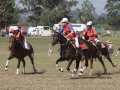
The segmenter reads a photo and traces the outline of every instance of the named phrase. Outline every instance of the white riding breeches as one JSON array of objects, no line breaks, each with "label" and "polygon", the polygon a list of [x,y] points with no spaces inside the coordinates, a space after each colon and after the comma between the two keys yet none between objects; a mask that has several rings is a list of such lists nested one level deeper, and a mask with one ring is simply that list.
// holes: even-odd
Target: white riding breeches
[{"label": "white riding breeches", "polygon": [[102,42],[98,39],[100,38],[95,38],[94,40],[97,45],[98,42]]},{"label": "white riding breeches", "polygon": [[26,49],[28,49],[26,38],[24,38],[23,42]]},{"label": "white riding breeches", "polygon": [[81,47],[79,45],[78,37],[76,35],[75,40],[75,44],[77,48]]}]

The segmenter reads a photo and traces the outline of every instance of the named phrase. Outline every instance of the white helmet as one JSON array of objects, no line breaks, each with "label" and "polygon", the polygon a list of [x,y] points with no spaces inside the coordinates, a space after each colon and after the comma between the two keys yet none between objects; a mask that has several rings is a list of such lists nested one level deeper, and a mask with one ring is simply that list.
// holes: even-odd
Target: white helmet
[{"label": "white helmet", "polygon": [[19,29],[18,26],[14,26],[13,30],[18,30]]},{"label": "white helmet", "polygon": [[92,21],[88,21],[86,25],[92,25]]},{"label": "white helmet", "polygon": [[64,22],[68,23],[68,21],[69,23],[68,18],[64,18],[60,21],[63,22]]}]

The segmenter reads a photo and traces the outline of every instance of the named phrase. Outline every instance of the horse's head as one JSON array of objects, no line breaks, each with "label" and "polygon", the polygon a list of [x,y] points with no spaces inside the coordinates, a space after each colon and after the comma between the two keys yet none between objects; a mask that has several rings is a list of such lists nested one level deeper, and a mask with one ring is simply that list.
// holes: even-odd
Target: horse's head
[{"label": "horse's head", "polygon": [[53,46],[59,42],[60,40],[60,33],[55,31],[53,31],[52,34],[52,44]]},{"label": "horse's head", "polygon": [[16,37],[15,36],[11,36],[9,40],[9,50],[11,50],[15,44],[16,42]]}]

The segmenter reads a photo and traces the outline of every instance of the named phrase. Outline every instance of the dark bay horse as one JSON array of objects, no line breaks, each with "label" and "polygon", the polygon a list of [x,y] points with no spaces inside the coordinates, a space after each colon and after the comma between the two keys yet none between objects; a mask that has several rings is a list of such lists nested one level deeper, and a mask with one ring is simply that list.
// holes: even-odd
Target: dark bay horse
[{"label": "dark bay horse", "polygon": [[[89,58],[90,60],[90,70],[91,68],[89,76],[90,75],[92,75],[93,63],[93,58],[98,58],[98,59],[101,63],[103,66],[104,70],[104,74],[108,73],[107,72],[107,70],[104,63],[102,59],[103,58],[99,56],[96,51],[93,52],[95,52],[93,56],[94,57]],[[113,63],[110,57],[110,55],[108,49],[107,44],[102,42],[103,43],[105,47],[103,48],[102,48],[101,52],[104,57],[111,63],[113,67],[117,66],[116,63]],[[89,44],[86,40],[82,39],[79,40],[83,41],[85,44]],[[81,60],[79,65],[81,65],[78,67],[82,67],[81,64],[82,61]],[[82,75],[82,73],[79,74]],[[93,46],[93,45],[92,44],[92,46]]]},{"label": "dark bay horse", "polygon": [[30,48],[31,49],[27,50],[24,48],[24,44],[19,40],[17,40],[15,36],[11,36],[9,41],[9,45],[10,55],[6,63],[5,71],[6,70],[7,72],[8,68],[8,64],[10,60],[10,59],[14,58],[14,57],[18,59],[17,70],[16,74],[19,74],[20,63],[22,60],[23,64],[23,68],[22,72],[24,75],[25,71],[25,65],[26,63],[24,59],[26,56],[30,56],[29,57],[33,66],[33,69],[36,74],[37,70],[35,68],[34,61],[33,56],[34,58],[34,51],[31,45],[32,44],[29,44]]},{"label": "dark bay horse", "polygon": [[[72,77],[75,75],[79,67],[79,63],[81,60],[81,54],[79,54],[77,58],[75,55],[76,55],[76,51],[74,47],[71,43],[71,41],[67,40],[61,33],[55,32],[54,31],[52,43],[53,46],[58,43],[60,43],[60,50],[61,48],[60,53],[60,57],[57,61],[56,59],[56,66],[58,70],[63,71],[63,69],[59,67],[58,62],[61,62],[67,60],[68,62],[67,68],[66,69],[70,72],[72,73]],[[87,44],[87,46],[88,48],[83,50],[83,52],[86,58],[85,59],[85,64],[84,68],[81,69],[81,73],[82,72],[87,68],[88,64],[88,59],[93,58],[93,57],[95,53],[94,50],[95,52],[95,48],[90,45],[92,44]],[[72,64],[73,60],[76,60],[76,68],[74,70],[70,70],[70,65]]]}]

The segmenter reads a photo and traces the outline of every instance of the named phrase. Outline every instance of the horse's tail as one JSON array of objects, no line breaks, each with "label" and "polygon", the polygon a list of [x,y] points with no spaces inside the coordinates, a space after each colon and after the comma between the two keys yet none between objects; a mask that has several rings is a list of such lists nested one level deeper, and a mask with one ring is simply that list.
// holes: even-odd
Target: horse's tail
[{"label": "horse's tail", "polygon": [[30,53],[33,58],[34,56],[34,50],[31,44],[29,42],[30,48]]}]

